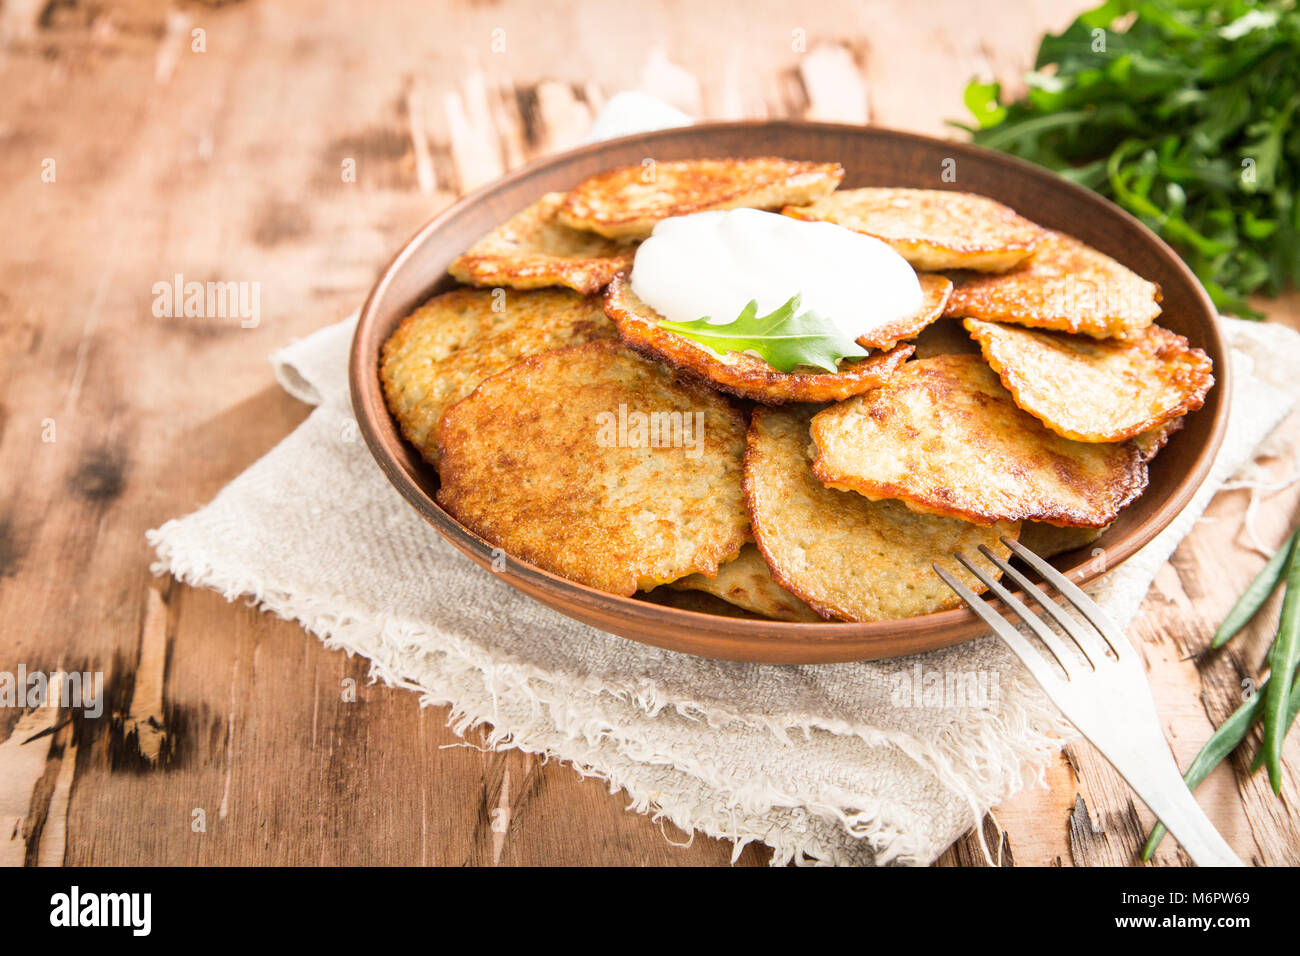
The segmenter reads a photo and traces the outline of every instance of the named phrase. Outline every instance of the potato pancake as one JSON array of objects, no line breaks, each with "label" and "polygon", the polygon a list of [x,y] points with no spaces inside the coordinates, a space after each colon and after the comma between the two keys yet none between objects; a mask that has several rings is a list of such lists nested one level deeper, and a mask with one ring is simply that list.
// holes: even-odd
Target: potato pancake
[{"label": "potato pancake", "polygon": [[885,188],[860,188],[835,192],[807,206],[788,206],[782,210],[785,215],[805,220],[830,222],[884,241],[919,270],[963,269],[990,272],[1003,272],[1027,258],[1044,235],[1044,230],[999,202],[971,193],[943,190]]},{"label": "potato pancake", "polygon": [[1191,347],[1185,338],[1154,324],[1122,338],[1098,340],[1089,337],[1042,331],[966,318],[963,324],[980,345],[982,353],[1018,405],[1063,437],[1085,442],[1120,442],[1200,407],[1214,380],[1211,360],[1203,351]]},{"label": "potato pancake", "polygon": [[915,349],[913,359],[929,358],[936,355],[949,354],[965,354],[980,355],[979,347],[962,325],[961,320],[944,317],[925,327],[911,343]]},{"label": "potato pancake", "polygon": [[1002,275],[974,277],[958,283],[950,297],[944,314],[955,317],[968,317],[1090,335],[1097,339],[1123,336],[1149,326],[1160,313],[1160,287],[1144,279],[1111,258],[1073,238],[1052,231],[1025,262]]},{"label": "potato pancake", "polygon": [[816,408],[793,406],[782,408],[756,408],[749,428],[744,477],[746,497],[755,538],[775,581],[828,619],[872,621],[911,617],[958,606],[959,600],[931,568],[936,561],[977,592],[983,587],[952,558],[955,551],[974,555],[981,544],[1004,557],[1010,552],[998,539],[1017,535],[1019,525],[1013,521],[984,527],[953,519],[915,513],[896,501],[873,502],[858,494],[825,488],[809,469],[809,422]]},{"label": "potato pancake", "polygon": [[673,589],[705,592],[744,609],[769,618],[788,621],[817,621],[821,618],[802,601],[775,582],[761,553],[754,544],[743,547],[737,558],[720,566],[716,578],[710,578],[700,574],[694,574],[668,585]]},{"label": "potato pancake", "polygon": [[[1110,526],[1098,528],[1063,527],[1039,522],[1025,521],[1021,528],[1019,542],[1042,557],[1051,558],[1092,544],[1100,538]],[[1170,436],[1183,426],[1183,418],[1177,418],[1142,433],[1132,439],[1146,463],[1153,459],[1165,444]]]},{"label": "potato pancake", "polygon": [[1102,527],[1146,487],[1148,469],[1135,443],[1094,444],[1078,442],[1057,435],[1019,407],[991,369],[976,355],[944,355],[906,363],[885,386],[825,409],[813,419],[811,433],[818,452],[812,470],[827,486],[855,491],[873,500],[896,498],[917,512],[945,515],[987,525],[1005,521],[1034,520],[1060,525]]},{"label": "potato pancake", "polygon": [[1028,521],[1023,523],[1018,542],[1041,557],[1050,558],[1087,546],[1097,540],[1105,532],[1106,527],[1098,528],[1060,527],[1045,523]]},{"label": "potato pancake", "polygon": [[1183,417],[1173,419],[1146,431],[1134,437],[1133,442],[1138,448],[1143,460],[1148,462],[1152,460],[1167,443],[1170,437],[1181,429],[1185,421]]},{"label": "potato pancake", "polygon": [[659,220],[702,211],[738,208],[776,209],[786,204],[806,204],[831,193],[845,175],[839,163],[799,162],[767,157],[750,159],[728,159],[657,162],[648,159],[645,164],[614,169],[584,181],[568,194],[558,212],[559,221],[572,228],[590,231],[611,238],[646,238]]},{"label": "potato pancake", "polygon": [[513,365],[523,357],[548,350],[603,339],[616,339],[616,331],[605,315],[599,298],[557,289],[502,293],[484,289],[459,289],[431,299],[404,319],[382,348],[380,373],[387,403],[405,437],[431,464],[438,465],[433,431],[446,408],[468,395],[482,380]]},{"label": "potato pancake", "polygon": [[480,286],[500,286],[522,289],[563,286],[582,293],[594,293],[605,287],[616,273],[631,267],[635,250],[629,245],[570,228],[557,221],[556,214],[564,198],[564,193],[550,193],[480,239],[451,264],[448,271],[459,281]]},{"label": "potato pancake", "polygon": [[923,297],[921,307],[912,315],[877,328],[857,339],[858,344],[866,348],[889,349],[899,342],[914,339],[926,328],[941,317],[953,287],[952,281],[946,277],[935,274],[925,273],[918,276]]},{"label": "potato pancake", "polygon": [[747,620],[762,621],[763,617],[705,592],[693,590],[675,590],[669,587],[660,587],[652,591],[639,593],[635,598],[654,604],[693,612]]},{"label": "potato pancake", "polygon": [[447,409],[436,430],[442,482],[436,499],[452,516],[488,542],[515,557],[578,582],[625,596],[696,573],[716,575],[719,564],[735,557],[749,536],[741,479],[746,430],[744,416],[719,393],[676,378],[668,368],[640,356],[615,341],[599,341],[535,355],[482,382],[470,396]]},{"label": "potato pancake", "polygon": [[613,280],[606,292],[605,309],[625,343],[639,352],[667,363],[716,388],[734,395],[769,404],[839,400],[874,387],[885,381],[912,352],[912,346],[900,345],[887,352],[876,352],[861,360],[842,362],[838,371],[780,372],[758,357],[747,353],[728,352],[721,356],[689,338],[659,327],[662,316],[647,305],[634,293],[625,275],[619,275]]}]

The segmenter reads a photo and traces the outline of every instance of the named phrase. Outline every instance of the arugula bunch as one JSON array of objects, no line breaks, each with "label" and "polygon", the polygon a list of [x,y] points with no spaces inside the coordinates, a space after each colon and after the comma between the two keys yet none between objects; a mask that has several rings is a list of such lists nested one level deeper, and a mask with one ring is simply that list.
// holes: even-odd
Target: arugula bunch
[{"label": "arugula bunch", "polygon": [[1114,200],[1179,249],[1221,310],[1257,318],[1244,299],[1255,291],[1276,295],[1288,281],[1300,284],[1300,121],[1300,13],[1294,0],[1110,0],[1077,18],[1063,33],[1043,37],[1024,99],[1003,104],[998,83],[971,82],[964,98],[974,117],[973,142],[1039,163]]}]

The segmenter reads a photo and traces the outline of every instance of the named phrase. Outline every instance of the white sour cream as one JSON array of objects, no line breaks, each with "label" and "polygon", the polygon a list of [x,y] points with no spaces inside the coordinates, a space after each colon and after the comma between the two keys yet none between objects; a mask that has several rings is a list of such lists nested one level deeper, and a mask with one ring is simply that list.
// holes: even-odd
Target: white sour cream
[{"label": "white sour cream", "polygon": [[907,261],[883,242],[830,223],[802,221],[778,214],[749,209],[704,212],[662,220],[637,250],[630,282],[636,295],[670,321],[690,322],[707,316],[717,324],[732,322],[752,299],[757,301],[758,315],[766,315],[800,293],[800,311],[813,310],[853,339],[918,311],[923,299],[918,277]]}]

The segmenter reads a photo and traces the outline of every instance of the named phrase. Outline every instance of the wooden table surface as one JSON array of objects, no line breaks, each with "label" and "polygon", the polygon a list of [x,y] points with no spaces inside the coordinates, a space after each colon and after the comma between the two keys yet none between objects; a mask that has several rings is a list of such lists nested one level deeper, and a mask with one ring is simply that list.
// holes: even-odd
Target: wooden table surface
[{"label": "wooden table surface", "polygon": [[[144,530],[199,507],[309,413],[272,382],[267,353],[356,309],[382,264],[417,226],[458,194],[532,157],[576,143],[607,96],[640,87],[701,118],[804,117],[886,125],[946,136],[945,119],[963,117],[962,87],[973,76],[996,76],[1014,88],[1044,29],[1060,30],[1080,7],[1075,1],[763,3],[381,2],[77,3],[7,0],[0,6],[0,396],[0,671],[103,670],[107,715],[62,726],[54,709],[0,708],[0,864],[726,864],[730,845],[674,832],[626,810],[626,798],[558,763],[458,746],[441,708],[420,709],[413,693],[365,684],[366,662],[327,650],[295,625],[151,575]],[[1259,625],[1225,653],[1192,659],[1262,559],[1243,543],[1245,492],[1225,492],[1156,580],[1132,633],[1144,652],[1172,745],[1184,765],[1239,699],[1241,679],[1260,676],[1268,633]],[[1151,817],[1088,745],[1068,746],[1039,787],[1011,797],[984,822],[1009,864],[1130,864]],[[1281,801],[1237,759],[1215,771],[1197,794],[1240,855],[1263,864],[1300,863],[1295,738]],[[261,283],[261,322],[154,317],[152,286],[174,277]],[[1297,516],[1300,485],[1266,496],[1256,519],[1261,539],[1273,546]],[[972,833],[939,862],[984,865]],[[1268,304],[1273,320],[1300,327],[1300,297]],[[762,865],[769,854],[751,845],[739,862]],[[1158,862],[1187,862],[1168,839]],[[358,701],[343,702],[344,679],[356,679]]]}]

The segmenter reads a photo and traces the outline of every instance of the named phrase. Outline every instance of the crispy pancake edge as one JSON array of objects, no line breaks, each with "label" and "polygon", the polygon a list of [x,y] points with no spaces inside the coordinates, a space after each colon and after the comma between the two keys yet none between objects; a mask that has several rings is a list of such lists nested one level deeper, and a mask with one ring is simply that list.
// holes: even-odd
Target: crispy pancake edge
[{"label": "crispy pancake edge", "polygon": [[878,352],[834,373],[782,373],[753,356],[733,353],[734,363],[724,362],[692,341],[658,326],[658,315],[635,295],[626,275],[619,275],[611,282],[606,292],[605,311],[628,346],[650,358],[667,363],[718,390],[766,404],[782,404],[792,402],[823,402],[843,399],[880,385],[913,353],[912,345],[899,345],[887,352]]},{"label": "crispy pancake edge", "polygon": [[[541,251],[517,252],[496,248],[529,233],[537,233],[551,225],[570,228],[553,221],[564,197],[563,193],[549,193],[490,231],[454,260],[448,268],[449,273],[460,282],[485,287],[502,286],[523,290],[561,285],[584,294],[599,293],[619,271],[631,268],[635,250],[625,247],[607,256],[569,256]],[[606,239],[610,247],[619,247],[616,242]],[[589,232],[580,234],[595,239]]]},{"label": "crispy pancake edge", "polygon": [[[877,480],[833,470],[823,450],[826,419],[819,423],[815,416],[810,431],[817,452],[812,467],[813,474],[828,487],[854,491],[873,500],[884,498],[898,499],[915,511],[949,517],[987,526],[1003,521],[1034,521],[1072,527],[1101,527],[1112,522],[1117,515],[1144,491],[1148,483],[1147,461],[1138,445],[1132,442],[1113,444],[1127,448],[1127,467],[1115,478],[1113,511],[1090,515],[1070,507],[1046,507],[1033,510],[1024,509],[1014,514],[993,511],[968,503],[962,507],[957,507],[888,480]],[[1005,403],[1023,416],[1025,425],[1038,428],[1055,440],[1070,441],[1055,434],[1017,406],[1008,393]],[[925,360],[931,362],[953,359],[965,359],[983,362],[972,356],[944,355]],[[996,382],[998,377],[990,368],[989,373]]]},{"label": "crispy pancake edge", "polygon": [[[1051,410],[1042,407],[1031,398],[1035,387],[1032,373],[1008,361],[1008,349],[999,349],[1000,336],[1052,336],[1068,334],[967,318],[961,322],[978,344],[985,360],[998,375],[1018,406],[1043,422],[1045,426],[1065,438],[1088,443],[1104,443],[1124,441],[1202,407],[1206,396],[1215,383],[1211,361],[1204,351],[1192,347],[1186,338],[1155,324],[1134,332],[1127,338],[1114,340],[1116,348],[1142,349],[1145,354],[1153,348],[1157,354],[1150,359],[1153,364],[1161,361],[1167,351],[1175,353],[1178,359],[1186,359],[1178,364],[1169,363],[1173,388],[1183,393],[1181,400],[1158,413],[1133,418],[1121,427],[1115,425],[1108,431],[1082,432],[1051,419]],[[1103,345],[1113,340],[1092,340]]]},{"label": "crispy pancake edge", "polygon": [[[783,587],[773,578],[762,551],[754,543],[747,543],[733,560],[720,565],[716,578],[711,579],[701,574],[694,574],[670,583],[666,587],[676,590],[691,590],[708,594],[752,613],[776,620],[795,622],[820,621],[822,617],[797,596]],[[740,565],[754,559],[762,565],[761,574],[766,574],[767,580],[750,589],[746,578],[737,582],[744,587],[744,593],[738,597],[727,585],[734,574],[749,572]]]},{"label": "crispy pancake edge", "polygon": [[913,339],[927,327],[942,317],[946,304],[954,286],[951,280],[944,276],[932,273],[922,273],[918,275],[922,293],[922,305],[914,314],[877,328],[857,339],[858,344],[867,348],[890,349],[900,342]]},{"label": "crispy pancake edge", "polygon": [[[1015,267],[1029,256],[1043,237],[1044,230],[1009,207],[989,197],[964,191],[902,188],[862,187],[857,189],[838,190],[809,205],[783,207],[782,214],[806,221],[827,221],[880,240],[893,248],[918,270],[933,271],[959,269],[996,273]],[[1015,238],[1004,237],[1000,242],[974,241],[967,236],[952,235],[942,242],[935,238],[908,237],[880,234],[897,230],[872,230],[864,220],[872,212],[862,212],[860,207],[842,208],[841,201],[853,202],[854,196],[871,193],[871,199],[886,203],[891,199],[909,200],[916,206],[942,196],[960,204],[975,201],[981,218],[996,217]],[[882,219],[889,215],[888,209],[875,211]]]},{"label": "crispy pancake edge", "polygon": [[[1100,339],[1121,337],[1151,325],[1161,313],[1162,294],[1159,285],[1142,277],[1127,266],[1069,235],[1047,230],[1045,239],[1028,258],[1007,273],[983,275],[957,282],[944,313],[947,317],[976,319],[1086,335]],[[1090,309],[1078,309],[1076,300],[1095,300],[1104,295],[1105,305]],[[1044,297],[1043,290],[1061,282],[1067,283],[1066,291],[1053,297]],[[1088,278],[1113,269],[1118,270],[1098,283]],[[1081,257],[1086,263],[1070,262],[1071,257]],[[1113,308],[1117,294],[1120,308]]]},{"label": "crispy pancake edge", "polygon": [[[740,208],[776,209],[789,202],[812,202],[833,191],[845,175],[841,164],[788,160],[778,157],[746,157],[668,161],[657,164],[656,175],[666,177],[665,182],[688,182],[692,179],[715,180],[718,185],[710,195],[657,205],[620,201],[621,178],[642,176],[643,166],[626,166],[604,171],[583,181],[570,192],[558,212],[559,221],[571,227],[618,239],[646,238],[659,220],[701,211]],[[748,181],[743,177],[706,177],[698,169],[704,164],[724,164],[732,167],[784,166],[784,175],[775,182]]]}]

